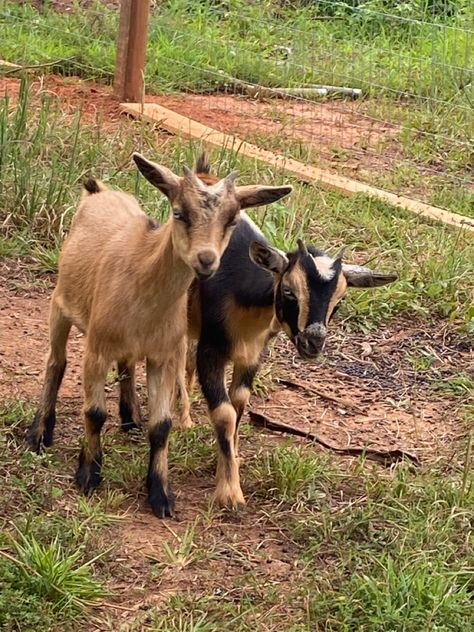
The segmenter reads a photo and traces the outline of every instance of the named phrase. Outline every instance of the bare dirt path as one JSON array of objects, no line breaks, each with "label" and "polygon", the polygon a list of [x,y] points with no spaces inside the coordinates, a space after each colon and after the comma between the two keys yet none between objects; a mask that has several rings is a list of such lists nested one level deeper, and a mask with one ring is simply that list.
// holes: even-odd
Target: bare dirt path
[{"label": "bare dirt path", "polygon": [[[252,397],[251,408],[268,416],[313,432],[340,447],[356,446],[386,449],[397,448],[415,452],[423,461],[448,447],[459,432],[455,401],[447,407],[447,396],[439,386],[439,381],[458,371],[460,365],[472,371],[474,354],[468,340],[452,337],[446,328],[433,333],[419,324],[401,322],[368,335],[345,335],[336,327],[327,345],[327,355],[321,363],[304,363],[297,359],[291,343],[282,336],[271,349],[260,373],[260,394]],[[35,398],[39,391],[42,368],[47,345],[48,300],[54,280],[53,275],[35,276],[31,269],[8,260],[1,268],[0,317],[2,372],[0,378],[0,395],[5,398]],[[70,340],[67,372],[61,394],[61,402],[76,401],[80,396],[80,378],[82,335],[73,329]],[[439,372],[435,383],[430,372],[416,369],[416,356],[421,353],[432,354],[434,367]],[[294,387],[278,384],[278,378],[294,383]],[[142,390],[143,386],[142,375],[138,381]]]}]

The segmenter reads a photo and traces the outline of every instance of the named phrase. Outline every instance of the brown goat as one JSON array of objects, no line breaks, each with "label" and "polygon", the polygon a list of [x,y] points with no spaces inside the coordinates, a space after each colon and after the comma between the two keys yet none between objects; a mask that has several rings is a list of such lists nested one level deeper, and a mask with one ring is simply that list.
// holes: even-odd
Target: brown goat
[{"label": "brown goat", "polygon": [[66,365],[66,345],[72,323],[87,335],[83,372],[85,439],[75,477],[78,487],[87,494],[100,484],[102,455],[100,435],[106,416],[104,389],[107,372],[112,362],[117,360],[120,373],[127,376],[122,385],[126,394],[125,401],[132,410],[139,410],[133,383],[134,364],[146,357],[149,411],[148,428],[150,444],[150,455],[147,479],[148,499],[154,513],[160,517],[172,514],[174,500],[168,485],[167,447],[171,423],[170,412],[173,401],[177,376],[182,375],[186,356],[187,292],[194,278],[208,278],[214,274],[243,208],[267,204],[289,193],[292,187],[235,186],[235,172],[208,187],[187,168],[181,178],[167,168],[134,153],[134,160],[142,174],[168,198],[173,208],[172,217],[160,229],[144,214],[134,197],[111,189],[94,180],[89,181],[61,254],[58,281],[52,297],[50,316],[50,347],[40,405],[28,433],[28,442],[35,451],[52,444],[57,396]]}]

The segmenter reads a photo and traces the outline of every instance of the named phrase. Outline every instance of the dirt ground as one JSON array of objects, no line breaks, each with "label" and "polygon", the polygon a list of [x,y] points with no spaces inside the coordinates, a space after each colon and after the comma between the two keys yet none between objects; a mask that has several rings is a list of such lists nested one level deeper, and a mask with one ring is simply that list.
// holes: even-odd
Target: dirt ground
[{"label": "dirt ground", "polygon": [[[313,433],[336,447],[365,447],[408,450],[426,464],[440,458],[449,459],[463,433],[458,412],[459,400],[434,389],[429,377],[432,373],[416,372],[408,359],[413,355],[426,352],[436,357],[435,366],[444,378],[457,371],[460,364],[474,371],[474,351],[469,340],[450,335],[447,329],[428,330],[419,324],[402,321],[368,335],[346,335],[334,324],[323,362],[315,364],[298,361],[290,342],[282,335],[271,349],[260,371],[260,394],[252,397],[251,408],[273,419]],[[298,581],[299,570],[294,564],[295,546],[265,509],[265,504],[249,496],[247,510],[237,517],[225,513],[200,535],[214,555],[188,567],[163,566],[163,542],[178,539],[199,515],[205,514],[213,488],[213,463],[206,470],[188,475],[178,488],[178,521],[158,521],[145,505],[142,481],[135,481],[128,495],[125,512],[111,535],[116,546],[116,556],[111,565],[113,599],[107,608],[113,608],[115,620],[125,621],[142,613],[145,622],[148,607],[162,603],[174,594],[238,593],[236,579],[248,566],[265,585]],[[41,377],[48,336],[47,327],[48,302],[55,276],[39,273],[29,261],[2,261],[0,272],[0,398],[4,401],[19,399],[33,404],[40,391]],[[76,492],[67,480],[74,470],[81,430],[81,364],[83,337],[73,329],[70,339],[67,371],[59,399],[56,441],[52,451],[66,462],[65,482],[67,493],[62,501],[66,508],[77,501]],[[280,434],[254,430],[242,440],[243,470],[264,449],[286,439]],[[105,430],[111,452],[118,430],[116,386],[108,394],[109,418]],[[193,408],[196,423],[208,423],[201,401]],[[352,459],[334,456],[342,468],[351,467]],[[278,385],[279,378],[300,386],[295,388]],[[142,371],[138,378],[139,392],[145,391]],[[286,438],[292,442],[305,443],[304,439]],[[154,563],[161,572],[153,574]],[[103,628],[99,617],[96,629]]]},{"label": "dirt ground", "polygon": [[[455,407],[447,405],[446,393],[435,394],[433,371],[416,370],[410,360],[420,353],[429,354],[436,358],[432,365],[444,379],[461,370],[474,371],[474,350],[470,339],[450,335],[448,327],[441,327],[434,332],[420,323],[401,321],[367,335],[348,335],[334,326],[322,361],[312,363],[299,360],[290,341],[282,334],[270,350],[260,372],[264,393],[252,396],[251,410],[309,432],[313,432],[336,447],[368,447],[378,449],[401,449],[415,454],[423,461],[428,461],[445,452],[460,433]],[[0,319],[2,368],[0,375],[0,398],[34,398],[38,395],[47,339],[48,301],[55,275],[35,274],[33,268],[8,259],[0,268]],[[62,402],[80,400],[80,380],[83,335],[73,330],[69,343],[68,367],[61,393]],[[144,389],[143,378],[142,373],[138,384]]]}]

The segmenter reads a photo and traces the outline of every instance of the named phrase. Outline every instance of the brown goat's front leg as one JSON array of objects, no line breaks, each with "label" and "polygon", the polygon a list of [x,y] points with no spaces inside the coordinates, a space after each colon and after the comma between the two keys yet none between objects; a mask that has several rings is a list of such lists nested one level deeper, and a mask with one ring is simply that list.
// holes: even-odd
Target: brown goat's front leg
[{"label": "brown goat's front leg", "polygon": [[235,449],[235,437],[237,426],[237,414],[228,396],[225,386],[225,374],[226,356],[213,345],[206,346],[201,337],[198,348],[197,363],[199,380],[205,397],[207,401],[212,422],[216,433],[218,449],[218,462],[216,476],[216,487],[215,496],[217,501],[221,506],[239,509],[246,503],[240,486],[239,465]]},{"label": "brown goat's front leg", "polygon": [[47,447],[52,446],[56,416],[55,411],[58,391],[61,384],[66,366],[66,347],[71,325],[71,321],[65,317],[56,302],[53,295],[51,304],[49,320],[50,342],[50,349],[46,365],[43,387],[39,406],[32,423],[27,431],[26,438],[28,444],[32,450],[39,452],[42,443]]},{"label": "brown goat's front leg", "polygon": [[234,367],[231,385],[229,391],[230,398],[236,412],[236,429],[234,437],[234,447],[236,455],[238,455],[238,447],[239,437],[238,430],[241,419],[250,397],[253,380],[258,369],[258,364],[254,364],[250,366],[236,364]]},{"label": "brown goat's front leg", "polygon": [[149,416],[148,429],[150,445],[150,454],[147,480],[148,500],[154,514],[158,517],[172,516],[174,508],[174,496],[169,487],[168,480],[168,445],[172,422],[170,412],[175,390],[176,372],[176,362],[172,361],[158,363],[148,357],[147,362],[147,377]]},{"label": "brown goat's front leg", "polygon": [[134,430],[138,430],[142,428],[142,422],[140,406],[135,387],[135,363],[118,362],[118,373],[120,393],[119,407],[119,411],[121,422],[121,430],[125,432],[129,432]]},{"label": "brown goat's front leg", "polygon": [[84,402],[84,416],[85,434],[84,443],[80,453],[78,466],[75,476],[76,485],[86,495],[92,492],[101,482],[102,451],[101,447],[100,434],[107,417],[104,390],[108,367],[108,363],[100,356],[87,349],[85,355],[83,376],[85,397]]}]

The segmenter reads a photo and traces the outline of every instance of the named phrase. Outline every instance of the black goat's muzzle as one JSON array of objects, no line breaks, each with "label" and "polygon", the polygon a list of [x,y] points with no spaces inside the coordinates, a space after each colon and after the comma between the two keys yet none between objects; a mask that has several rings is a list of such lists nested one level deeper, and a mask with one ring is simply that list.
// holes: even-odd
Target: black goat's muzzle
[{"label": "black goat's muzzle", "polygon": [[317,357],[322,351],[325,344],[327,333],[326,327],[321,324],[312,324],[303,331],[298,334],[295,339],[295,344],[300,356],[305,359],[312,359]]}]

